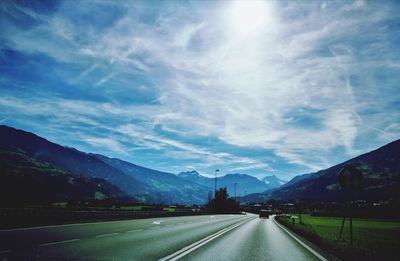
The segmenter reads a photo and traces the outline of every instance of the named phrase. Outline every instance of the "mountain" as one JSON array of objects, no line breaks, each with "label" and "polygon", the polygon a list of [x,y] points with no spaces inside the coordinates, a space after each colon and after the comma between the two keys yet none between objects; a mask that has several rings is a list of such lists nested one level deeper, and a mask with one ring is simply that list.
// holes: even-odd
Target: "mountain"
[{"label": "mountain", "polygon": [[285,184],[283,184],[283,187],[291,185],[309,177],[312,173],[307,173],[309,174],[304,174],[298,175],[293,178],[288,182]]},{"label": "mountain", "polygon": [[262,180],[266,185],[267,183],[267,189],[264,191],[260,193],[251,193],[246,195],[245,197],[243,196],[239,198],[240,202],[246,203],[259,202],[264,202],[268,199],[269,199],[272,193],[282,186],[284,186],[289,181],[283,180],[274,175],[270,175],[272,176],[265,176]]},{"label": "mountain", "polygon": [[0,206],[16,206],[24,204],[38,204],[79,200],[88,200],[112,198],[127,198],[127,195],[117,187],[102,179],[96,178],[87,178],[77,177],[63,170],[50,165],[47,163],[38,161],[30,157],[21,149],[6,149],[2,148],[0,152]]},{"label": "mountain", "polygon": [[[180,178],[173,174],[157,171],[132,164],[128,162],[117,159],[112,159],[100,154],[92,154],[79,151],[73,148],[65,147],[51,142],[32,133],[15,129],[4,125],[0,127],[0,150],[9,151],[22,151],[24,156],[39,164],[50,165],[54,169],[83,180],[102,180],[104,183],[119,189],[122,196],[128,195],[141,202],[151,203],[182,204],[199,204],[206,203],[208,192],[208,188],[192,182]],[[3,165],[3,162],[1,166],[9,172],[18,167],[13,165]],[[117,191],[112,191],[106,195],[112,196],[118,194]],[[13,182],[10,188],[17,186]],[[37,186],[37,183],[32,183],[31,186]],[[58,188],[65,185],[59,184]],[[82,192],[77,194],[83,196]],[[27,182],[32,180],[27,178]],[[89,188],[88,193],[91,193]]]},{"label": "mountain", "polygon": [[143,194],[149,190],[146,184],[139,181],[117,169],[110,166],[92,155],[82,152],[72,148],[62,146],[49,141],[32,133],[19,130],[6,126],[0,125],[0,149],[18,148],[25,152],[26,155],[37,161],[46,163],[80,177],[89,178],[101,178],[117,186],[123,191],[131,196]]},{"label": "mountain", "polygon": [[[269,189],[269,185],[258,179],[252,176],[245,174],[227,174],[223,176],[217,176],[217,188],[226,187],[230,196],[234,196],[234,183],[237,183],[236,188],[236,196],[252,193],[261,192]],[[187,172],[182,172],[178,174],[178,177],[200,184],[207,187],[210,191],[214,191],[215,185],[215,178],[211,178],[200,175],[197,171],[189,171]]]},{"label": "mountain", "polygon": [[212,190],[214,190],[214,178],[211,178],[201,175],[196,171],[188,171],[184,172],[181,172],[177,175],[178,177],[204,186],[207,187],[208,191],[212,186]]},{"label": "mountain", "polygon": [[143,183],[148,185],[152,190],[153,197],[158,196],[154,199],[159,202],[166,202],[184,204],[188,204],[193,203],[202,204],[206,203],[208,192],[208,188],[191,181],[179,177],[173,174],[154,170],[136,165],[128,162],[113,158],[109,158],[105,156],[97,154],[90,154],[92,155],[109,165],[129,175]]},{"label": "mountain", "polygon": [[274,175],[270,175],[272,176],[266,176],[261,180],[269,186],[269,189],[271,189],[279,187],[283,185],[288,182],[285,180],[283,180]]},{"label": "mountain", "polygon": [[297,199],[309,201],[340,201],[348,199],[351,195],[347,192],[340,189],[337,179],[338,172],[346,165],[350,165],[360,170],[363,174],[363,190],[353,194],[353,198],[368,200],[380,200],[399,199],[400,183],[400,140],[396,140],[380,148],[324,170],[319,171],[315,173],[307,174],[295,178],[272,193],[270,198],[282,200],[292,200]]}]

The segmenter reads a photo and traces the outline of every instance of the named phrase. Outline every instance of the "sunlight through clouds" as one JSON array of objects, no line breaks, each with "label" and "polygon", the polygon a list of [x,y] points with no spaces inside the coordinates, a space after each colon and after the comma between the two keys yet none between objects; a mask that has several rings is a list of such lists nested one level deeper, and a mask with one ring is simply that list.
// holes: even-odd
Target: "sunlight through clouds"
[{"label": "sunlight through clouds", "polygon": [[276,23],[274,20],[274,11],[272,6],[274,2],[270,1],[264,1],[260,0],[248,1],[240,0],[242,1],[231,1],[229,4],[232,6],[228,7],[227,22],[227,27],[235,33],[236,33],[242,37],[250,37],[261,34],[267,30],[272,30]]}]

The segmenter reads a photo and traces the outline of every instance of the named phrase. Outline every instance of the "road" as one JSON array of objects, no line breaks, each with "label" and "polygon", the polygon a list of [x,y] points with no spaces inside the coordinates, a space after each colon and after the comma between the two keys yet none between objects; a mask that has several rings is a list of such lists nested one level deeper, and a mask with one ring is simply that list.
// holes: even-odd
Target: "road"
[{"label": "road", "polygon": [[66,225],[6,230],[0,230],[0,260],[29,259],[53,259],[58,260],[62,258],[68,259],[103,260],[191,260],[318,260],[316,256],[276,225],[272,219],[260,219],[255,215],[249,214],[247,215],[228,215],[177,217],[105,222]]}]

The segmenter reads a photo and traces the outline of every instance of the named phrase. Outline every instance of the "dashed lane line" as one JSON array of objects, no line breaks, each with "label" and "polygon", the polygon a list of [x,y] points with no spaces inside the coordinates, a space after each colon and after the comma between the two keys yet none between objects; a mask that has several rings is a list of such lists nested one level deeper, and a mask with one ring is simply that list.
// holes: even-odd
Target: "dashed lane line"
[{"label": "dashed lane line", "polygon": [[145,229],[135,229],[133,230],[127,231],[127,233],[130,233],[142,231]]},{"label": "dashed lane line", "polygon": [[60,241],[52,242],[41,244],[38,246],[41,247],[53,245],[66,243],[78,241],[81,239],[70,239],[72,240],[68,240]]},{"label": "dashed lane line", "polygon": [[150,230],[160,229],[162,227],[156,226],[154,227],[147,228]]},{"label": "dashed lane line", "polygon": [[120,233],[111,233],[109,234],[105,234],[96,236],[96,238],[105,237],[110,236],[117,235]]}]

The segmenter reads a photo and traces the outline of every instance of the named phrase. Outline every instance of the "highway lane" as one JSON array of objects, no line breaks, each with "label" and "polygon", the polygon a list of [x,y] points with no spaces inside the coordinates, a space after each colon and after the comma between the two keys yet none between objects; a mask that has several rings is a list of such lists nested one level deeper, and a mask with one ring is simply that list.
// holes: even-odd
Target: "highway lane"
[{"label": "highway lane", "polygon": [[157,260],[170,255],[190,246],[191,252],[183,255],[182,259],[193,260],[313,260],[314,256],[269,220],[261,219],[254,215],[217,215],[209,216],[176,217],[94,223],[44,227],[27,229],[5,230],[0,230],[0,260],[27,259],[59,259],[63,258],[93,260],[91,259],[112,260]]},{"label": "highway lane", "polygon": [[217,238],[210,244],[207,244],[183,257],[182,260],[244,260],[319,260],[317,257],[286,233],[273,222],[272,218],[268,219],[254,219],[231,231],[225,235]]}]

